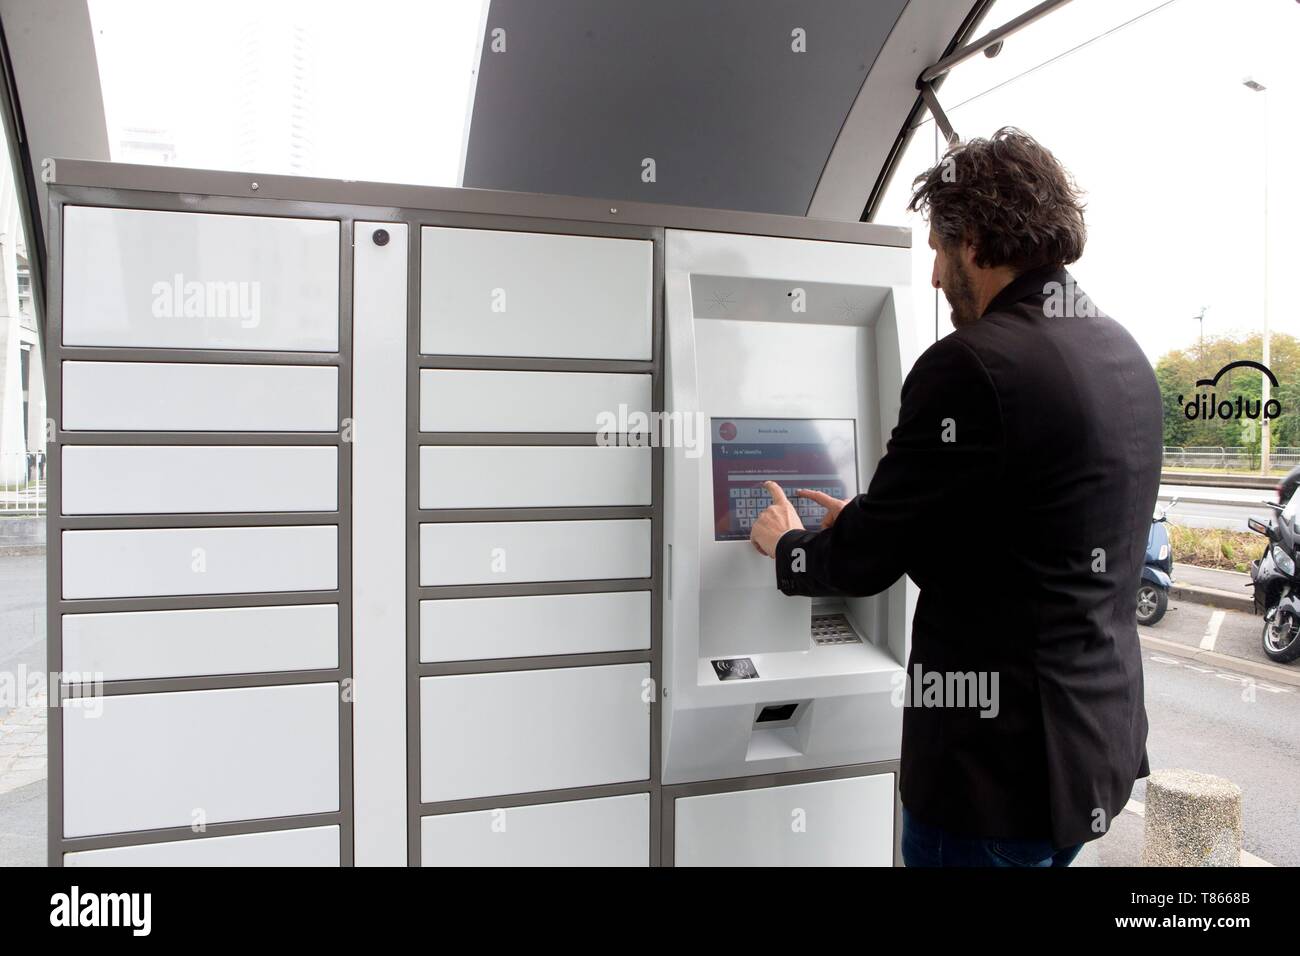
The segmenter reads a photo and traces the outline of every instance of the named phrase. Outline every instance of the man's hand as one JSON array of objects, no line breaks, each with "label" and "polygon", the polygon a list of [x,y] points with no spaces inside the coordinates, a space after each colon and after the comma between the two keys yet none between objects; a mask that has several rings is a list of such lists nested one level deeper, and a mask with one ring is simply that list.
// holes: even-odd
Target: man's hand
[{"label": "man's hand", "polygon": [[760,514],[752,526],[750,540],[761,553],[770,557],[774,556],[777,544],[783,535],[791,530],[803,530],[803,523],[797,512],[786,497],[780,486],[775,481],[766,481],[764,486],[772,497],[773,503]]},{"label": "man's hand", "polygon": [[841,500],[817,491],[805,489],[797,489],[795,495],[812,500],[826,509],[826,513],[822,520],[822,529],[829,529],[834,523],[840,512],[848,502],[848,500]]}]

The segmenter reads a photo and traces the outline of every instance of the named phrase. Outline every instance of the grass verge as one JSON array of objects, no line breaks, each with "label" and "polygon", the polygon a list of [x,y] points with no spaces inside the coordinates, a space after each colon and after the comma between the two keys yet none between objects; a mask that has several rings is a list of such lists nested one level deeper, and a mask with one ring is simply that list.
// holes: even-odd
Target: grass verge
[{"label": "grass verge", "polygon": [[1253,532],[1248,532],[1203,528],[1191,528],[1169,523],[1168,527],[1175,564],[1185,564],[1247,573],[1251,561],[1259,557],[1263,551],[1266,538]]}]

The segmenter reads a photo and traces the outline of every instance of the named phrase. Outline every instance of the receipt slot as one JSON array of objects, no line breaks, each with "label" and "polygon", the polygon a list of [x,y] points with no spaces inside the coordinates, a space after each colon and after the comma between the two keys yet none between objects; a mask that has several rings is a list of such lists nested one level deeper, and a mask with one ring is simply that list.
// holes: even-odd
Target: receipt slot
[{"label": "receipt slot", "polygon": [[777,590],[773,562],[748,543],[750,527],[770,501],[764,481],[777,481],[810,529],[820,527],[824,509],[793,492],[804,487],[847,499],[865,490],[897,417],[901,380],[912,358],[908,249],[855,243],[668,230],[666,254],[666,408],[672,414],[695,417],[701,442],[666,449],[665,469],[667,587],[664,620],[663,783],[673,804],[675,864],[889,864],[894,860],[895,790],[902,715],[896,696],[907,658],[912,585],[903,580],[871,598],[829,599],[786,596]]}]

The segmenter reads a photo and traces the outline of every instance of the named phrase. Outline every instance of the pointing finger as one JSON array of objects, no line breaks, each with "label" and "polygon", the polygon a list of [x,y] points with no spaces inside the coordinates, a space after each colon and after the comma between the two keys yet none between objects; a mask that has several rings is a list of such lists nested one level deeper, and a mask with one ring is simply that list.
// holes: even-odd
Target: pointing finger
[{"label": "pointing finger", "polygon": [[773,505],[788,505],[788,500],[783,490],[777,482],[773,481],[765,481],[763,484],[768,491],[772,498]]},{"label": "pointing finger", "polygon": [[822,506],[828,508],[839,506],[841,502],[831,496],[821,492],[807,489],[800,489],[795,492],[797,496],[810,499]]}]

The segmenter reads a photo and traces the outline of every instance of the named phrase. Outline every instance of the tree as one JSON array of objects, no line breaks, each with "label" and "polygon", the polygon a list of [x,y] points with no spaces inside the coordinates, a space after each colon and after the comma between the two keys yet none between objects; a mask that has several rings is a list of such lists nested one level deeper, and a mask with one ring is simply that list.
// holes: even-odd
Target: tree
[{"label": "tree", "polygon": [[[1262,353],[1262,334],[1257,332],[1245,335],[1233,334],[1206,338],[1203,353],[1200,345],[1170,351],[1160,358],[1155,369],[1164,408],[1164,444],[1170,446],[1246,446],[1258,451],[1261,435],[1258,421],[1247,418],[1200,417],[1189,419],[1185,412],[1186,404],[1195,402],[1198,395],[1215,394],[1218,401],[1230,400],[1235,405],[1238,395],[1253,408],[1261,400],[1263,376],[1259,371],[1248,368],[1233,369],[1222,377],[1214,387],[1195,385],[1199,379],[1213,378],[1226,364],[1243,359],[1259,360]],[[1270,422],[1272,447],[1300,445],[1300,339],[1275,332],[1270,339],[1271,368],[1279,383],[1269,396],[1280,404],[1281,414]]]}]

